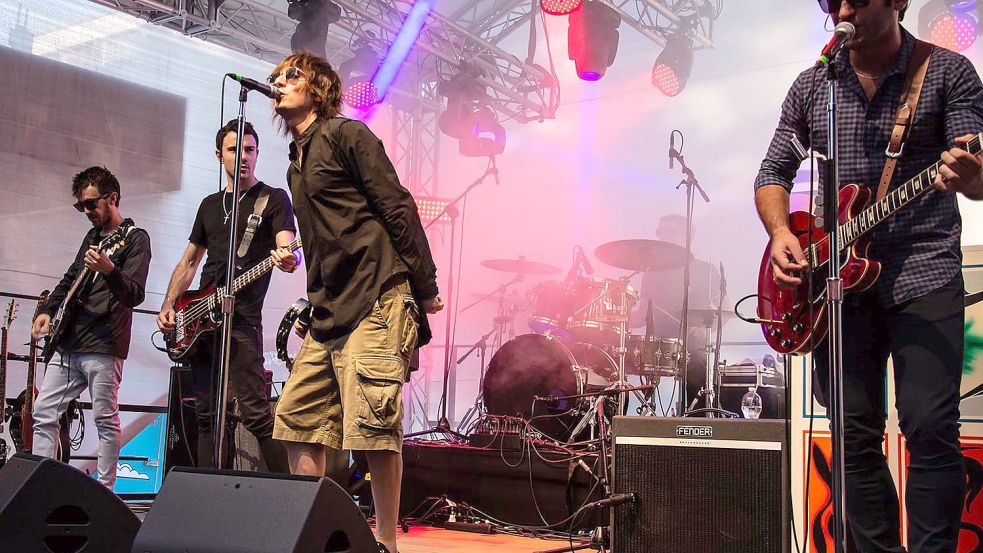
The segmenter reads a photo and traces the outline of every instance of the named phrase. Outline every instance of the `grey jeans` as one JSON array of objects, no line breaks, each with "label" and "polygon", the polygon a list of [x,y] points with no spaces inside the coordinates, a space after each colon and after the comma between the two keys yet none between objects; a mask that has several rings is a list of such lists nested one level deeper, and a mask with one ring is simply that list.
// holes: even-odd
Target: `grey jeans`
[{"label": "grey jeans", "polygon": [[99,481],[112,491],[116,478],[120,446],[120,421],[118,407],[118,391],[122,375],[123,359],[105,354],[63,354],[61,364],[52,363],[47,366],[39,394],[34,403],[34,433],[33,454],[41,456],[55,458],[59,419],[71,400],[77,399],[84,389],[88,388],[92,402],[93,417],[98,436],[97,467]]}]

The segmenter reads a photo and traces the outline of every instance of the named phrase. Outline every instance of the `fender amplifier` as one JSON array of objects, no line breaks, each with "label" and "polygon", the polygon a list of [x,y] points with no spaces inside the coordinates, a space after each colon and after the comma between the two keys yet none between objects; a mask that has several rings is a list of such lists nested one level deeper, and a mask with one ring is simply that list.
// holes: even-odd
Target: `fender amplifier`
[{"label": "fender amplifier", "polygon": [[749,553],[789,551],[789,523],[785,434],[786,422],[781,420],[627,417],[615,417],[613,425],[614,445],[614,492],[619,493],[633,492],[637,495],[636,502],[615,507],[612,513],[612,553]]}]

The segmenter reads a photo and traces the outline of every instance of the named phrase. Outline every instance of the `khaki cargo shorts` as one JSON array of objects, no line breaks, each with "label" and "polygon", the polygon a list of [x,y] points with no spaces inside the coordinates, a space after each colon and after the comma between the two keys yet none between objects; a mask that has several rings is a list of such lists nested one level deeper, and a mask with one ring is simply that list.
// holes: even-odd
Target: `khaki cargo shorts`
[{"label": "khaki cargo shorts", "polygon": [[320,343],[308,333],[294,361],[294,365],[277,405],[273,437],[280,440],[321,444],[335,449],[400,451],[402,439],[402,386],[408,376],[408,360],[417,343],[418,331],[416,319],[418,310],[405,275],[400,275],[390,280],[368,314],[348,336]]}]

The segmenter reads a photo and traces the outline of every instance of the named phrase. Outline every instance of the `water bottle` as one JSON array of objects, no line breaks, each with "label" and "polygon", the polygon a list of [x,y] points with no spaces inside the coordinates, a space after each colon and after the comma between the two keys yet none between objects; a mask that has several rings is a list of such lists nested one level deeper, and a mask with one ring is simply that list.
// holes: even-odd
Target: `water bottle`
[{"label": "water bottle", "polygon": [[745,419],[758,419],[762,410],[762,399],[760,395],[756,393],[756,387],[749,387],[748,392],[744,394],[741,400],[741,410]]}]

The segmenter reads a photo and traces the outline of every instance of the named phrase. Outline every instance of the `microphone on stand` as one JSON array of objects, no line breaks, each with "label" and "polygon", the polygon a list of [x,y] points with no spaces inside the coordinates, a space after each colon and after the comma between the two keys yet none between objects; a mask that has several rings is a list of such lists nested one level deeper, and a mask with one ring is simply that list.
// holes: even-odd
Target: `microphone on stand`
[{"label": "microphone on stand", "polygon": [[815,67],[820,67],[829,64],[835,57],[846,42],[853,38],[856,32],[854,25],[848,22],[840,22],[834,29],[834,35],[823,49],[820,56],[816,62]]},{"label": "microphone on stand", "polygon": [[279,90],[269,85],[243,76],[235,73],[228,73],[225,75],[240,83],[244,88],[258,92],[271,99],[276,100],[280,98],[282,94]]},{"label": "microphone on stand", "polygon": [[675,149],[674,140],[675,130],[670,135],[670,142],[668,155],[669,157],[669,169],[674,169],[674,160],[677,153]]},{"label": "microphone on stand", "polygon": [[593,274],[593,269],[591,264],[583,249],[578,245],[578,253],[581,266],[583,270],[584,274]]}]

